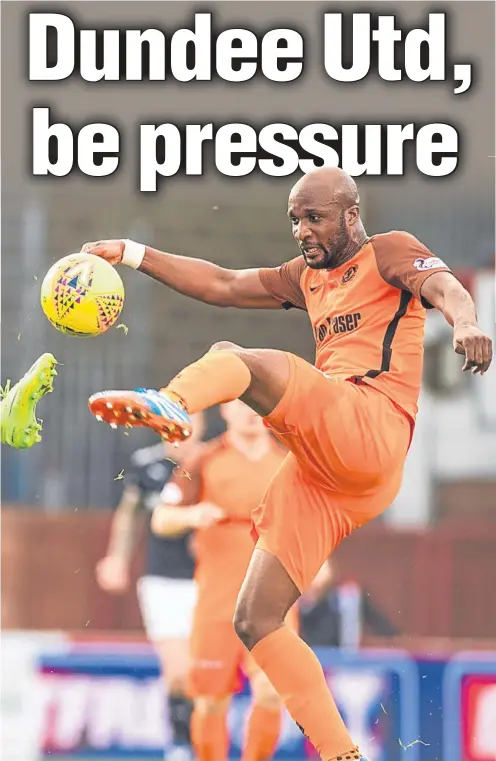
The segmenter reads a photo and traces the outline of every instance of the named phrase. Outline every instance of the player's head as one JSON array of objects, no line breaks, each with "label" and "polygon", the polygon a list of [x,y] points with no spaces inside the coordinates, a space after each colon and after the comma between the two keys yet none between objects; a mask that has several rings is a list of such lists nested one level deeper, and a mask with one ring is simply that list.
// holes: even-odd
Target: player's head
[{"label": "player's head", "polygon": [[308,266],[314,269],[328,269],[338,266],[346,258],[346,254],[362,230],[359,211],[359,196],[355,182],[349,175],[339,168],[324,167],[312,171],[302,177],[291,190],[288,203],[288,213],[291,223],[293,235]]},{"label": "player's head", "polygon": [[233,401],[220,405],[220,413],[226,423],[228,431],[238,436],[251,437],[259,436],[265,432],[268,432],[264,425],[261,417],[249,407],[238,399]]}]

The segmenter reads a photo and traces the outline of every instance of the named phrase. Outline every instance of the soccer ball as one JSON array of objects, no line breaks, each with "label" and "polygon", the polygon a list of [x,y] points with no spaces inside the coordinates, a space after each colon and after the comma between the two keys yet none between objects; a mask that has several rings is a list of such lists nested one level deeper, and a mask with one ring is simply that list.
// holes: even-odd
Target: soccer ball
[{"label": "soccer ball", "polygon": [[96,336],[108,330],[118,319],[124,303],[124,287],[121,278],[113,266],[100,257],[84,253],[77,253],[65,257],[56,262],[46,274],[41,287],[41,306],[50,323],[60,331],[73,336]]}]

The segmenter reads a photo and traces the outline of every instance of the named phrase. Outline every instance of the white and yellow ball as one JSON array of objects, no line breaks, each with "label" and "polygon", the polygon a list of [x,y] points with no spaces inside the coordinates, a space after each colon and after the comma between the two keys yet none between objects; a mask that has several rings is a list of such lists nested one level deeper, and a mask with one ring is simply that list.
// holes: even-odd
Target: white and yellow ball
[{"label": "white and yellow ball", "polygon": [[100,257],[84,253],[76,253],[62,258],[53,265],[45,276],[41,288],[41,306],[50,323],[60,331],[73,336],[97,336],[109,329],[119,318],[124,302],[124,286],[121,278],[113,266]]}]

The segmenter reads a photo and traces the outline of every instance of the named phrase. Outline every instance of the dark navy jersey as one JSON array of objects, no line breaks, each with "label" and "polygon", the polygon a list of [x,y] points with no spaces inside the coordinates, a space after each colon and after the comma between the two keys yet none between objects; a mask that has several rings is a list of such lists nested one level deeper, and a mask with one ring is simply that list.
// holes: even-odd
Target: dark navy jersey
[{"label": "dark navy jersey", "polygon": [[157,537],[151,530],[151,518],[153,510],[160,502],[160,496],[171,476],[175,466],[174,462],[166,458],[163,444],[159,443],[149,447],[142,448],[133,453],[130,459],[130,466],[124,471],[124,486],[136,486],[140,492],[141,505],[147,512],[147,530],[146,575],[151,575],[177,579],[189,579],[193,577],[194,567],[194,562],[189,549],[189,535],[170,538]]}]

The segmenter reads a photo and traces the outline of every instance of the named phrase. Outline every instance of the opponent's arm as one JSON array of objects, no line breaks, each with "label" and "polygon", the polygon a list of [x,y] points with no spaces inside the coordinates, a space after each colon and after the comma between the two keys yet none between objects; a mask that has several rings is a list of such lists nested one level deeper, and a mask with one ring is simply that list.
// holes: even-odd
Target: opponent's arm
[{"label": "opponent's arm", "polygon": [[138,520],[140,516],[140,491],[138,487],[134,485],[130,485],[125,488],[118,506],[115,511],[111,527],[107,556],[117,557],[127,562],[131,562],[133,550],[135,546]]},{"label": "opponent's arm", "polygon": [[130,580],[130,568],[137,530],[138,511],[140,503],[140,491],[138,486],[133,484],[126,487],[113,517],[107,553],[96,565],[96,578],[99,585],[104,591],[111,593],[122,593],[128,588]]},{"label": "opponent's arm", "polygon": [[[147,246],[137,256],[126,259],[126,240],[105,240],[84,244],[81,251],[102,257],[112,264],[126,263],[180,293],[205,303],[222,307],[277,309],[281,308],[281,302],[268,293],[261,281],[258,269],[233,270],[224,268],[208,261],[166,253]],[[139,244],[131,243],[131,250],[139,250]]]},{"label": "opponent's arm", "polygon": [[492,358],[492,341],[479,327],[474,303],[470,295],[458,280],[451,274],[447,272],[439,272],[431,274],[422,284],[420,291],[422,298],[442,313],[449,324],[454,328],[453,343],[456,352],[465,355],[464,371],[471,370],[473,374],[479,373],[484,374],[489,368]]}]

